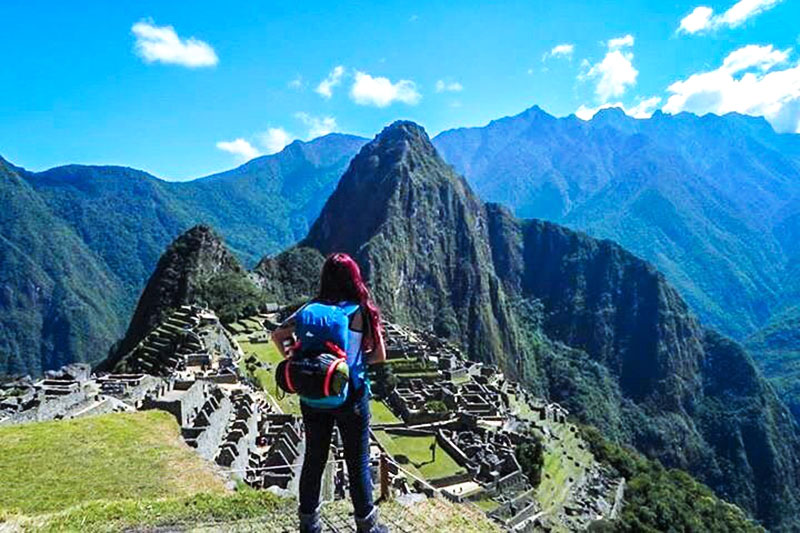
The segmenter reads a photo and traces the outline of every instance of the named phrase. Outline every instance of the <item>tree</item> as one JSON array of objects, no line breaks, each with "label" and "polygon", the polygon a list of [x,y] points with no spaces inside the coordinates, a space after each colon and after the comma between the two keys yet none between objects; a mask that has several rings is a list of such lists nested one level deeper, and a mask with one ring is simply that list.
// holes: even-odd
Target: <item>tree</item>
[{"label": "tree", "polygon": [[523,472],[526,476],[533,487],[537,487],[541,480],[541,474],[544,462],[543,446],[540,440],[536,439],[518,445],[515,450],[515,455]]}]

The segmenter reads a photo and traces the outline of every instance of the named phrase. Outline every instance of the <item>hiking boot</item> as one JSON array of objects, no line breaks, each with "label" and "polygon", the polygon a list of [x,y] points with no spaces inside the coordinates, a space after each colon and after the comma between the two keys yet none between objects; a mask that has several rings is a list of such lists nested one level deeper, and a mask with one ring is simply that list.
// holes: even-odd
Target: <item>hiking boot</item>
[{"label": "hiking boot", "polygon": [[357,533],[389,533],[390,531],[388,527],[378,521],[378,511],[377,507],[374,507],[370,514],[365,517],[360,519],[355,517]]},{"label": "hiking boot", "polygon": [[322,533],[322,526],[320,518],[320,509],[319,507],[312,513],[299,513],[299,533]]}]

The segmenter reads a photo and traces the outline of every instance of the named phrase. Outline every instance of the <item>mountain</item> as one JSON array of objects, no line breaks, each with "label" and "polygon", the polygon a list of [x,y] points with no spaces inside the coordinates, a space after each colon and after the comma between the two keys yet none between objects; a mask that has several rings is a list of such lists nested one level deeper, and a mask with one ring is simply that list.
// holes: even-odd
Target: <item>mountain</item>
[{"label": "mountain", "polygon": [[[3,161],[3,197],[0,202],[6,212],[0,230],[4,252],[6,297],[0,303],[4,318],[0,347],[0,372],[31,372],[35,375],[73,361],[98,362],[120,336],[163,249],[177,236],[197,224],[213,224],[242,261],[251,265],[266,252],[277,252],[303,237],[352,156],[366,140],[350,135],[332,134],[307,142],[296,141],[277,154],[260,157],[230,171],[188,182],[167,182],[141,171],[122,167],[69,165],[34,174]],[[26,279],[26,269],[34,269],[30,285]],[[47,291],[42,300],[37,288]]]},{"label": "mountain", "polygon": [[[252,300],[254,308],[262,300],[261,295],[238,260],[228,249],[209,226],[198,225],[185,232],[172,242],[160,259],[140,298],[124,338],[113,349],[111,355],[100,365],[99,370],[112,370],[122,356],[130,352],[148,332],[162,322],[169,313],[186,304],[202,304],[218,310],[223,309],[231,304],[230,300],[241,302]],[[236,290],[229,290],[232,285]]]},{"label": "mountain", "polygon": [[594,237],[611,239],[658,266],[705,322],[738,339],[747,337],[800,295],[796,283],[800,253],[797,234],[800,223],[800,135],[776,134],[764,119],[733,114],[698,116],[686,113],[671,116],[658,112],[645,121],[628,117],[619,109],[604,109],[587,122],[574,117],[554,118],[535,106],[519,115],[494,121],[484,127],[455,129],[439,134],[433,142],[444,158],[463,174],[483,199],[508,205],[517,216],[542,218],[587,232]]},{"label": "mountain", "polygon": [[282,265],[316,273],[324,254],[340,250],[354,255],[361,264],[378,303],[392,320],[426,328],[461,342],[471,358],[500,364],[506,373],[521,380],[533,392],[567,405],[574,415],[669,466],[685,468],[727,499],[744,507],[776,531],[799,527],[800,441],[793,419],[740,345],[701,325],[680,295],[654,267],[611,241],[602,241],[546,221],[517,219],[506,208],[480,202],[466,183],[445,164],[421,128],[410,122],[398,122],[385,129],[354,158],[305,239],[290,251],[262,261],[256,269],[266,287],[282,279],[284,295],[290,298],[309,293],[310,283],[291,272],[281,272]]},{"label": "mountain", "polygon": [[[399,122],[386,129],[354,158],[307,236],[299,245],[327,254],[336,251],[345,251],[357,258],[385,312],[395,321],[430,326],[444,336],[466,341],[476,358],[489,361],[501,353],[512,353],[517,350],[516,340],[505,332],[513,330],[511,310],[500,290],[500,283],[492,271],[483,267],[491,262],[491,251],[485,238],[486,218],[481,203],[469,190],[468,186],[437,156],[424,131],[413,123]],[[402,253],[395,246],[403,242]]]},{"label": "mountain", "polygon": [[794,415],[796,419],[800,421],[800,304],[785,310],[776,316],[763,328],[748,338],[746,342],[747,348],[757,359],[761,363],[765,376],[771,380]]},{"label": "mountain", "polygon": [[117,279],[104,263],[67,224],[53,214],[45,203],[20,174],[20,170],[0,158],[0,299],[0,373],[21,374],[40,374],[46,369],[57,368],[67,363],[101,357],[122,329],[125,315],[121,287]]},{"label": "mountain", "polygon": [[44,199],[57,216],[65,220],[108,264],[120,277],[128,289],[126,296],[133,305],[164,247],[182,232],[197,224],[212,224],[245,263],[252,264],[265,253],[276,252],[295,242],[304,236],[351,158],[366,140],[351,135],[331,134],[308,142],[295,141],[277,154],[256,158],[233,170],[186,182],[167,182],[141,171],[122,167],[103,167],[72,165],[23,175]]}]

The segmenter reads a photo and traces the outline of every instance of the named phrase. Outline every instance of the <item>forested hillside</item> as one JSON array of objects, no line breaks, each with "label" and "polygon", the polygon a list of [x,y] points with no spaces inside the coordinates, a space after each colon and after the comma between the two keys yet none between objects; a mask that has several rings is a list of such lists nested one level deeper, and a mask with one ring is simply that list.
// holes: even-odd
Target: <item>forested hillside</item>
[{"label": "forested hillside", "polygon": [[3,328],[0,349],[0,373],[30,373],[37,375],[72,361],[102,361],[112,344],[120,338],[161,252],[175,237],[196,224],[211,223],[225,237],[240,260],[251,265],[265,253],[277,252],[304,236],[353,154],[366,141],[349,135],[332,134],[307,142],[295,141],[278,154],[259,157],[231,171],[188,182],[166,182],[139,170],[121,167],[69,165],[34,174],[2,162],[3,216],[0,231],[4,253],[3,284],[5,297],[0,300]]},{"label": "forested hillside", "polygon": [[20,171],[0,158],[0,255],[0,372],[41,374],[44,369],[57,368],[66,363],[77,361],[95,361],[104,357],[108,346],[119,334],[126,319],[122,287],[117,278],[72,229],[50,211],[45,203],[21,176]]},{"label": "forested hillside", "polygon": [[755,331],[797,297],[798,232],[800,227],[800,135],[776,134],[764,119],[732,114],[724,116],[656,113],[649,119],[632,119],[618,109],[604,109],[588,122],[573,116],[558,119],[535,107],[518,115],[495,120],[484,127],[455,129],[441,133],[433,140],[443,157],[463,174],[482,198],[509,206],[517,216],[546,219],[579,229],[599,238],[609,238],[655,264],[677,288],[704,321],[741,340]]}]

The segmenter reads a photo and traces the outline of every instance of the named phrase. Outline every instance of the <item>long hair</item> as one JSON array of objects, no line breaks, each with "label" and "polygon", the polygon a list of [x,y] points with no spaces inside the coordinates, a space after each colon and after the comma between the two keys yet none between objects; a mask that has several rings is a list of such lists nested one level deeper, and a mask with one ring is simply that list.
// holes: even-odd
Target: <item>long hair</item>
[{"label": "long hair", "polygon": [[373,349],[379,335],[382,330],[380,313],[379,309],[372,299],[368,289],[363,280],[360,269],[356,261],[346,253],[334,253],[327,257],[322,269],[320,286],[317,300],[332,303],[347,301],[357,302],[360,304],[366,320],[370,334],[362,336],[363,347],[366,351]]}]

